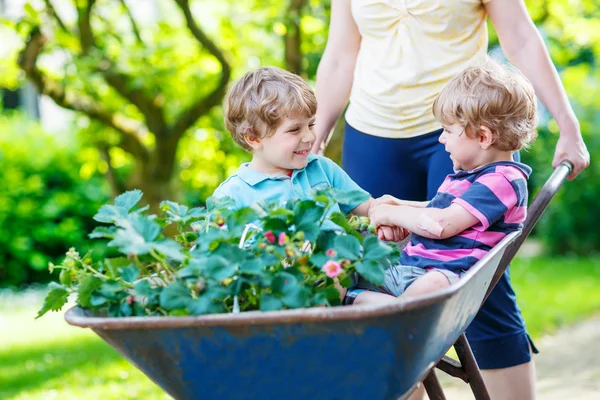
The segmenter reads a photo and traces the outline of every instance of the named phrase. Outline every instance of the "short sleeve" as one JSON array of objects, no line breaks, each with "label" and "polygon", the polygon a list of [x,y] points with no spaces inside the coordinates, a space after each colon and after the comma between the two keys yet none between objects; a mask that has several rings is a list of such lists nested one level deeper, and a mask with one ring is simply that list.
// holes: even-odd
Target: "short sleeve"
[{"label": "short sleeve", "polygon": [[460,196],[453,200],[453,203],[461,206],[478,219],[484,229],[495,223],[518,204],[519,200],[516,192],[512,184],[503,174],[495,172],[482,175],[476,179],[468,189]]},{"label": "short sleeve", "polygon": [[[355,190],[360,191],[368,195],[370,195],[348,176],[348,174],[337,164],[328,158],[324,157],[318,157],[328,178],[332,186],[337,189],[347,191]],[[353,204],[340,204],[340,208],[344,214],[347,214],[362,203],[357,203]]]}]

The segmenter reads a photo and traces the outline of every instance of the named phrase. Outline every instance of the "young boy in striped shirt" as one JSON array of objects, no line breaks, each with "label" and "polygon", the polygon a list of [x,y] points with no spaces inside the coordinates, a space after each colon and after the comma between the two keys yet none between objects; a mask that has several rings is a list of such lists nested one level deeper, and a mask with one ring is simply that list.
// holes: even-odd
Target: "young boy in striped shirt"
[{"label": "young boy in striped shirt", "polygon": [[[344,304],[357,304],[385,300],[368,293],[374,291],[393,296],[422,294],[448,287],[481,258],[506,235],[521,228],[526,216],[527,196],[527,182],[531,169],[526,165],[513,161],[514,153],[527,146],[536,138],[536,101],[531,83],[517,71],[489,61],[484,64],[468,68],[449,83],[440,94],[433,105],[433,112],[444,128],[439,140],[450,154],[456,172],[448,176],[430,202],[408,202],[385,196],[372,205],[369,214],[373,226],[393,226],[410,230],[413,236],[402,253],[400,265],[388,269],[384,286],[375,287],[358,277],[345,296]],[[380,232],[380,239],[393,240],[388,230]]]}]

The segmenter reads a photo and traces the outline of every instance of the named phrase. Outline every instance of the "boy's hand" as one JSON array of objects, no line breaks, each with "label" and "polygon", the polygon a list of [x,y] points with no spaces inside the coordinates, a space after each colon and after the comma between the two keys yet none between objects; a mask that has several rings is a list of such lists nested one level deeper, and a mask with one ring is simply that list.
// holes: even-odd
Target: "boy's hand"
[{"label": "boy's hand", "polygon": [[380,226],[377,230],[378,239],[388,241],[399,242],[406,238],[410,233],[407,229],[401,227],[393,226]]},{"label": "boy's hand", "polygon": [[[376,207],[371,207],[369,216],[371,224],[377,229],[378,237],[382,240],[397,242],[403,240],[409,233],[408,229],[395,225],[390,217],[392,214],[395,206],[387,204],[383,204]],[[394,197],[390,196],[388,197],[392,198]]]},{"label": "boy's hand", "polygon": [[390,218],[392,214],[394,209],[394,205],[383,204],[376,206],[371,205],[368,216],[373,227],[378,228],[383,225],[384,226],[392,226],[394,225]]}]

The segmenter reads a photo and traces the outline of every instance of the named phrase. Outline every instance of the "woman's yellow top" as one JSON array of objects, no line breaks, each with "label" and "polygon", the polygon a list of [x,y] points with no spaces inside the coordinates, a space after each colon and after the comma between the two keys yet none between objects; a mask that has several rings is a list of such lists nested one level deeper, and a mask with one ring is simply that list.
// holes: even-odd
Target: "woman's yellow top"
[{"label": "woman's yellow top", "polygon": [[346,120],[354,128],[367,134],[389,138],[406,138],[421,135],[440,128],[431,111],[434,100],[450,79],[471,64],[486,58],[488,37],[484,4],[491,0],[351,0],[352,13],[362,37],[356,64],[349,106],[346,113]]}]

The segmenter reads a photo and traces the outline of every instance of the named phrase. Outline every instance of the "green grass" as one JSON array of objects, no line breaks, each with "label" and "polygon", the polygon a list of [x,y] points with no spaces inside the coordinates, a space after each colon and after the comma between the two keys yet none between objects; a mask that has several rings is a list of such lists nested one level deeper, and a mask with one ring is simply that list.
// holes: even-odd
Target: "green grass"
[{"label": "green grass", "polygon": [[[69,326],[63,319],[62,313],[51,313],[38,320],[34,320],[37,310],[42,303],[42,294],[38,291],[29,291],[21,294],[0,294],[0,380],[0,399],[26,400],[31,399],[169,399],[160,389],[90,330]],[[512,266],[512,280],[530,332],[534,338],[553,332],[562,326],[600,312],[600,258],[582,259],[558,258],[517,259]]]},{"label": "green grass", "polygon": [[600,258],[555,258],[538,257],[530,259],[518,259],[511,265],[511,279],[530,334],[534,339],[546,334],[551,334],[564,325],[570,324],[593,314],[600,313]]}]

